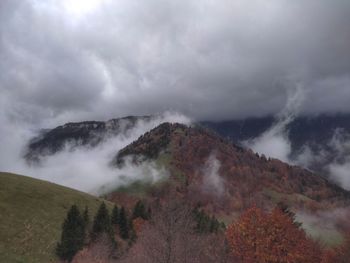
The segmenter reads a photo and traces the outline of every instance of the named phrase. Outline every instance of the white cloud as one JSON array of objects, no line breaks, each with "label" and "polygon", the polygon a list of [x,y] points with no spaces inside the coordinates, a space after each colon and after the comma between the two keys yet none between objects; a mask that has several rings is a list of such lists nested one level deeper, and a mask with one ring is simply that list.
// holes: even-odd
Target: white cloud
[{"label": "white cloud", "polygon": [[48,156],[43,160],[39,166],[28,166],[22,156],[24,147],[28,141],[34,134],[25,126],[12,123],[5,119],[1,119],[3,124],[0,129],[1,133],[5,136],[0,138],[0,144],[6,151],[2,152],[0,160],[0,171],[5,171],[22,174],[56,183],[84,191],[95,193],[101,191],[101,189],[110,190],[137,180],[143,180],[153,182],[168,176],[166,169],[158,166],[151,162],[145,162],[139,166],[133,165],[129,161],[123,169],[112,168],[109,163],[117,153],[121,149],[149,130],[164,122],[177,122],[189,124],[190,120],[186,117],[180,114],[167,112],[149,121],[140,120],[131,131],[108,139],[96,147],[91,149],[82,147],[73,148],[67,145],[64,150],[52,156]]}]

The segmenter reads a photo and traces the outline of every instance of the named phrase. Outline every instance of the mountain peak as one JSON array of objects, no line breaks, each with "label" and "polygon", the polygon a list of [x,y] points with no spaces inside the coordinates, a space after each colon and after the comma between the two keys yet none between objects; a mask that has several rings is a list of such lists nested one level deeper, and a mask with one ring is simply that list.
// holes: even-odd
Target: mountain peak
[{"label": "mountain peak", "polygon": [[[322,177],[300,167],[292,166],[275,159],[268,159],[229,142],[210,131],[199,126],[190,127],[180,124],[163,123],[140,137],[135,141],[121,150],[113,160],[114,164],[121,165],[129,155],[135,163],[150,159],[156,161],[167,159],[166,166],[172,173],[172,179],[176,180],[181,177],[183,193],[189,200],[207,204],[210,209],[224,213],[240,210],[254,203],[258,203],[266,207],[270,207],[279,202],[283,202],[295,208],[316,209],[323,209],[349,204],[350,193],[346,191]],[[215,199],[215,195],[221,197]]]}]

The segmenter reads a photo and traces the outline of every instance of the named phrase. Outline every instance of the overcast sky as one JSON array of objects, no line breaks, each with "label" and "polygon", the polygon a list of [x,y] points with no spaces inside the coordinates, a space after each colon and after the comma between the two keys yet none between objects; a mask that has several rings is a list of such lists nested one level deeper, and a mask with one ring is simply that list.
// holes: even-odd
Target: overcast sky
[{"label": "overcast sky", "polygon": [[105,119],[127,115],[145,115],[170,110],[177,111],[196,119],[209,119],[214,120],[240,118],[278,113],[285,106],[288,96],[297,87],[304,91],[304,99],[300,109],[302,114],[350,112],[350,0],[180,0],[138,0],[0,0],[0,107],[2,118],[39,125],[55,125],[69,121]]}]

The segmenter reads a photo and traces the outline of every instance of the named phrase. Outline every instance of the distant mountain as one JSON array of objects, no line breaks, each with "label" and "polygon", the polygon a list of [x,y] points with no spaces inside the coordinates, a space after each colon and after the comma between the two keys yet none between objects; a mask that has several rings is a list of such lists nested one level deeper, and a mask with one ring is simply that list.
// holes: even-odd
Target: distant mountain
[{"label": "distant mountain", "polygon": [[24,157],[29,163],[39,162],[42,157],[52,155],[62,150],[66,147],[70,149],[78,147],[88,147],[92,148],[95,147],[105,140],[111,137],[125,134],[133,128],[135,127],[136,122],[141,120],[148,121],[153,118],[150,116],[129,116],[122,118],[109,120],[105,122],[101,121],[88,121],[64,124],[53,129],[43,130],[40,135],[32,139],[28,144]]},{"label": "distant mountain", "polygon": [[[297,117],[287,125],[286,130],[289,140],[291,141],[293,152],[300,150],[306,144],[312,145],[321,144],[326,144],[332,137],[337,128],[350,133],[350,115],[345,115],[341,114],[339,115],[322,115],[306,117],[303,116]],[[218,122],[208,121],[201,122],[202,125],[212,129],[222,136],[228,138],[237,143],[257,137],[272,127],[277,120],[274,117],[270,116],[269,117],[255,118],[249,118],[241,120],[234,120]]]},{"label": "distant mountain", "polygon": [[[306,117],[300,116],[291,121],[285,128],[285,133],[290,142],[292,150],[290,156],[291,161],[297,159],[299,155],[304,152],[306,146],[314,158],[308,163],[303,164],[305,167],[322,174],[327,175],[326,167],[331,163],[336,162],[342,163],[344,159],[345,155],[350,155],[350,150],[339,153],[334,140],[339,140],[339,144],[344,142],[340,140],[349,140],[350,136],[350,114],[340,114],[336,115],[322,115]],[[262,118],[250,118],[242,120],[236,120],[217,122],[201,122],[202,126],[212,129],[220,135],[238,144],[250,139],[256,138],[272,127],[278,121],[273,117],[264,117]]]}]

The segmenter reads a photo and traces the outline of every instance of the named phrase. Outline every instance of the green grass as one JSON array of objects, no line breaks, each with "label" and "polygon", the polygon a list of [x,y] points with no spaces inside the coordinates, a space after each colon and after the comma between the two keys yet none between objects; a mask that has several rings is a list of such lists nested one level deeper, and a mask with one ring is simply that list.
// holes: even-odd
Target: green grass
[{"label": "green grass", "polygon": [[[94,215],[102,200],[96,197],[71,189],[44,181],[18,175],[0,172],[0,262],[4,262],[9,263],[13,262],[38,263],[56,262],[57,260],[54,252],[56,244],[59,240],[63,221],[70,206],[74,204],[78,205],[82,210],[85,206],[89,206],[90,218]],[[107,206],[111,206],[111,204],[107,202]]]}]

